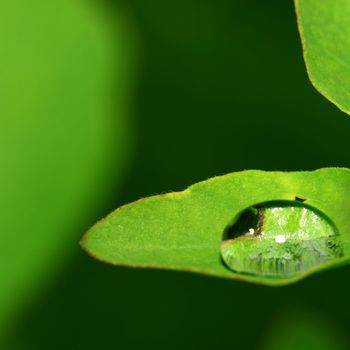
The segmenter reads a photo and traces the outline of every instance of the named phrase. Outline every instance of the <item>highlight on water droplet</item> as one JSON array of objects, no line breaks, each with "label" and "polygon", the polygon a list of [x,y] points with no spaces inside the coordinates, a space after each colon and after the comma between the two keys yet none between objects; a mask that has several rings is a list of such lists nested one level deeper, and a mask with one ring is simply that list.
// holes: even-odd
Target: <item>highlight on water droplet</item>
[{"label": "highlight on water droplet", "polygon": [[343,250],[337,228],[326,215],[304,203],[293,201],[281,201],[277,202],[267,202],[249,208],[242,212],[233,224],[229,225],[224,232],[221,247],[221,254],[224,264],[233,272],[282,278],[303,273],[329,261],[343,256]]}]

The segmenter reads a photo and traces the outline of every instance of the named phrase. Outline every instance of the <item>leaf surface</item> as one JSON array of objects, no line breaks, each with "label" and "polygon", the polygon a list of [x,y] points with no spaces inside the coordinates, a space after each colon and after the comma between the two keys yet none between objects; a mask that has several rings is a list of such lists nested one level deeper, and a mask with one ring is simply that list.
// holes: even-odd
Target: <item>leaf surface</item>
[{"label": "leaf surface", "polygon": [[348,261],[350,257],[350,248],[344,243],[344,256],[329,263],[322,264],[307,272],[283,279],[235,273],[227,269],[221,260],[220,246],[224,231],[246,208],[268,201],[293,200],[297,197],[306,199],[305,204],[312,206],[329,217],[338,229],[345,243],[350,234],[350,207],[348,203],[350,192],[350,170],[342,168],[326,168],[310,172],[268,172],[256,170],[250,170],[213,178],[196,184],[183,191],[149,197],[121,207],[99,222],[86,233],[81,243],[87,252],[98,259],[111,264],[138,267],[150,267],[191,271],[215,276],[271,285],[279,285],[296,281],[316,271]]},{"label": "leaf surface", "polygon": [[346,0],[295,0],[298,24],[302,42],[305,62],[310,80],[318,91],[337,106],[345,113],[350,114],[350,2]]},{"label": "leaf surface", "polygon": [[113,181],[118,182],[119,173],[127,155],[128,129],[124,99],[129,89],[124,81],[129,69],[129,39],[124,39],[125,32],[124,23],[120,18],[112,18],[99,6],[94,6],[90,1],[29,1],[5,0],[0,2],[0,121],[0,157],[1,161],[0,182],[1,243],[0,266],[0,334],[9,325],[19,309],[39,291],[67,260],[66,255],[75,245],[78,233],[88,224],[88,218],[96,212],[95,206],[106,196],[108,176],[118,169],[118,174]]}]

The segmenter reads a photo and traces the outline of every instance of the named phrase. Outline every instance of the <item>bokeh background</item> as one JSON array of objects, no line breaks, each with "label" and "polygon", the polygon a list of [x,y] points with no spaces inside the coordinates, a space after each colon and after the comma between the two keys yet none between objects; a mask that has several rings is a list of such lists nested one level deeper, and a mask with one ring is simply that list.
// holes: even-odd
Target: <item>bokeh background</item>
[{"label": "bokeh background", "polygon": [[[9,246],[15,247],[10,256],[2,259],[0,286],[7,296],[0,300],[0,324],[6,331],[2,332],[2,349],[30,349],[204,349],[348,349],[350,345],[348,326],[350,305],[348,301],[350,266],[321,273],[289,287],[273,288],[186,273],[113,267],[91,259],[79,248],[78,241],[84,231],[96,221],[120,205],[148,195],[183,189],[193,183],[213,176],[246,169],[283,170],[310,170],[327,166],[350,167],[349,146],[350,118],[317,93],[307,78],[292,1],[224,0],[107,0],[103,1],[80,0],[72,7],[47,6],[36,0],[25,12],[22,1],[4,1],[2,6],[18,20],[0,28],[3,36],[19,39],[16,30],[26,33],[34,28],[31,40],[39,45],[11,51],[7,46],[2,50],[9,55],[2,71],[17,71],[20,78],[36,64],[36,72],[44,72],[49,78],[54,70],[60,78],[58,89],[56,79],[39,80],[37,73],[31,77],[34,85],[44,86],[34,92],[40,107],[43,101],[53,105],[46,109],[39,128],[28,128],[39,113],[24,109],[16,112],[16,124],[11,123],[12,108],[32,100],[32,84],[23,85],[9,107],[0,107],[1,137],[8,134],[7,124],[15,131],[2,149],[4,183],[1,208],[9,208],[17,213],[0,232],[4,255]],[[27,224],[30,218],[19,214],[28,210],[33,217],[39,212],[38,220],[48,216],[55,227]],[[42,183],[48,159],[50,164],[44,187],[48,197],[38,200],[34,194]],[[11,162],[18,154],[17,145],[24,143],[26,161]],[[34,193],[25,198],[15,188],[18,181]],[[31,254],[24,253],[40,240],[39,229],[45,229],[45,237]],[[38,150],[48,149],[43,161],[37,161]],[[58,128],[63,131],[52,141],[51,133]],[[45,256],[30,268],[30,259],[38,259],[41,255]],[[56,87],[47,98],[47,91],[52,85]],[[4,283],[14,277],[22,281]],[[31,137],[26,143],[23,130]],[[36,60],[27,60],[36,51]],[[57,169],[72,169],[60,174]],[[64,101],[76,101],[73,107]],[[76,26],[77,18],[85,24]],[[48,46],[53,53],[46,57]],[[9,206],[6,194],[13,199]],[[62,195],[58,205],[54,199]],[[50,219],[53,212],[60,216]]]}]

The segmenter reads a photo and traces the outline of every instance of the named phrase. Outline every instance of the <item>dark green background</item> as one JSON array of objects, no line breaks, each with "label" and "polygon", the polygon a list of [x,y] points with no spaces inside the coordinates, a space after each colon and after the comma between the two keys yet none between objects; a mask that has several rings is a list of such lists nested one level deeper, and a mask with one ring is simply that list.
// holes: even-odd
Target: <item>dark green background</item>
[{"label": "dark green background", "polygon": [[[125,0],[117,4],[110,0],[111,11],[126,11],[139,37],[137,82],[133,99],[136,139],[134,157],[120,193],[110,193],[109,203],[101,203],[99,211],[86,224],[86,228],[117,206],[148,195],[182,189],[193,183],[215,175],[245,169],[288,170],[305,170],[328,166],[350,167],[349,144],[350,118],[317,93],[308,80],[303,60],[292,1],[226,0]],[[346,333],[350,309],[348,301],[350,286],[347,276],[350,272],[350,266],[316,275],[290,287],[272,288],[184,273],[111,267],[93,260],[80,249],[76,241],[72,240],[76,255],[51,287],[28,309],[14,333],[11,348],[31,349],[128,349],[136,346],[142,349],[215,349],[219,348],[242,349],[256,349],[278,318],[292,310],[299,310],[326,320],[341,334]]]}]

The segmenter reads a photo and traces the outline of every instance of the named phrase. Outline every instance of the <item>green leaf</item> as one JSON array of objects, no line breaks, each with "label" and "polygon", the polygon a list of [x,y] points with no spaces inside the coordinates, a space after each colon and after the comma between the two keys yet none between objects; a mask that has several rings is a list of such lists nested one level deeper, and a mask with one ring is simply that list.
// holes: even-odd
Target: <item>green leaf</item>
[{"label": "green leaf", "polygon": [[332,322],[331,317],[326,317],[315,310],[301,310],[295,305],[285,310],[272,322],[264,327],[263,336],[259,350],[344,350],[349,348],[346,335],[341,328]]},{"label": "green leaf", "polygon": [[[327,168],[309,172],[267,172],[256,170],[244,171],[213,178],[196,184],[183,191],[149,197],[124,206],[116,210],[89,230],[83,238],[81,244],[90,255],[105,262],[117,265],[125,265],[133,267],[150,267],[189,271],[222,277],[272,285],[279,285],[294,282],[315,272],[350,260],[350,247],[345,243],[349,236],[350,218],[348,200],[350,193],[350,170],[343,168]],[[228,226],[238,218],[243,211],[258,204],[273,201],[295,201],[296,197],[305,199],[304,204],[312,207],[329,217],[337,229],[343,242],[343,256],[321,264],[309,270],[290,277],[282,278],[273,278],[265,276],[235,273],[227,268],[222,261],[220,247],[223,235]]]},{"label": "green leaf", "polygon": [[75,245],[77,236],[96,212],[96,207],[107,195],[107,184],[114,175],[113,182],[119,182],[119,175],[127,157],[128,135],[127,107],[125,101],[130,87],[124,81],[129,75],[130,39],[128,35],[129,28],[119,16],[111,16],[100,6],[94,6],[88,1],[43,1],[39,0],[27,1],[5,0],[0,2],[0,121],[0,157],[1,161],[0,182],[1,243],[0,266],[0,336],[16,316],[17,311],[34,297],[67,261],[67,254]]},{"label": "green leaf", "polygon": [[350,8],[350,2],[346,0],[295,0],[298,24],[302,42],[305,62],[310,80],[318,91],[337,106],[344,112],[350,114]]}]

